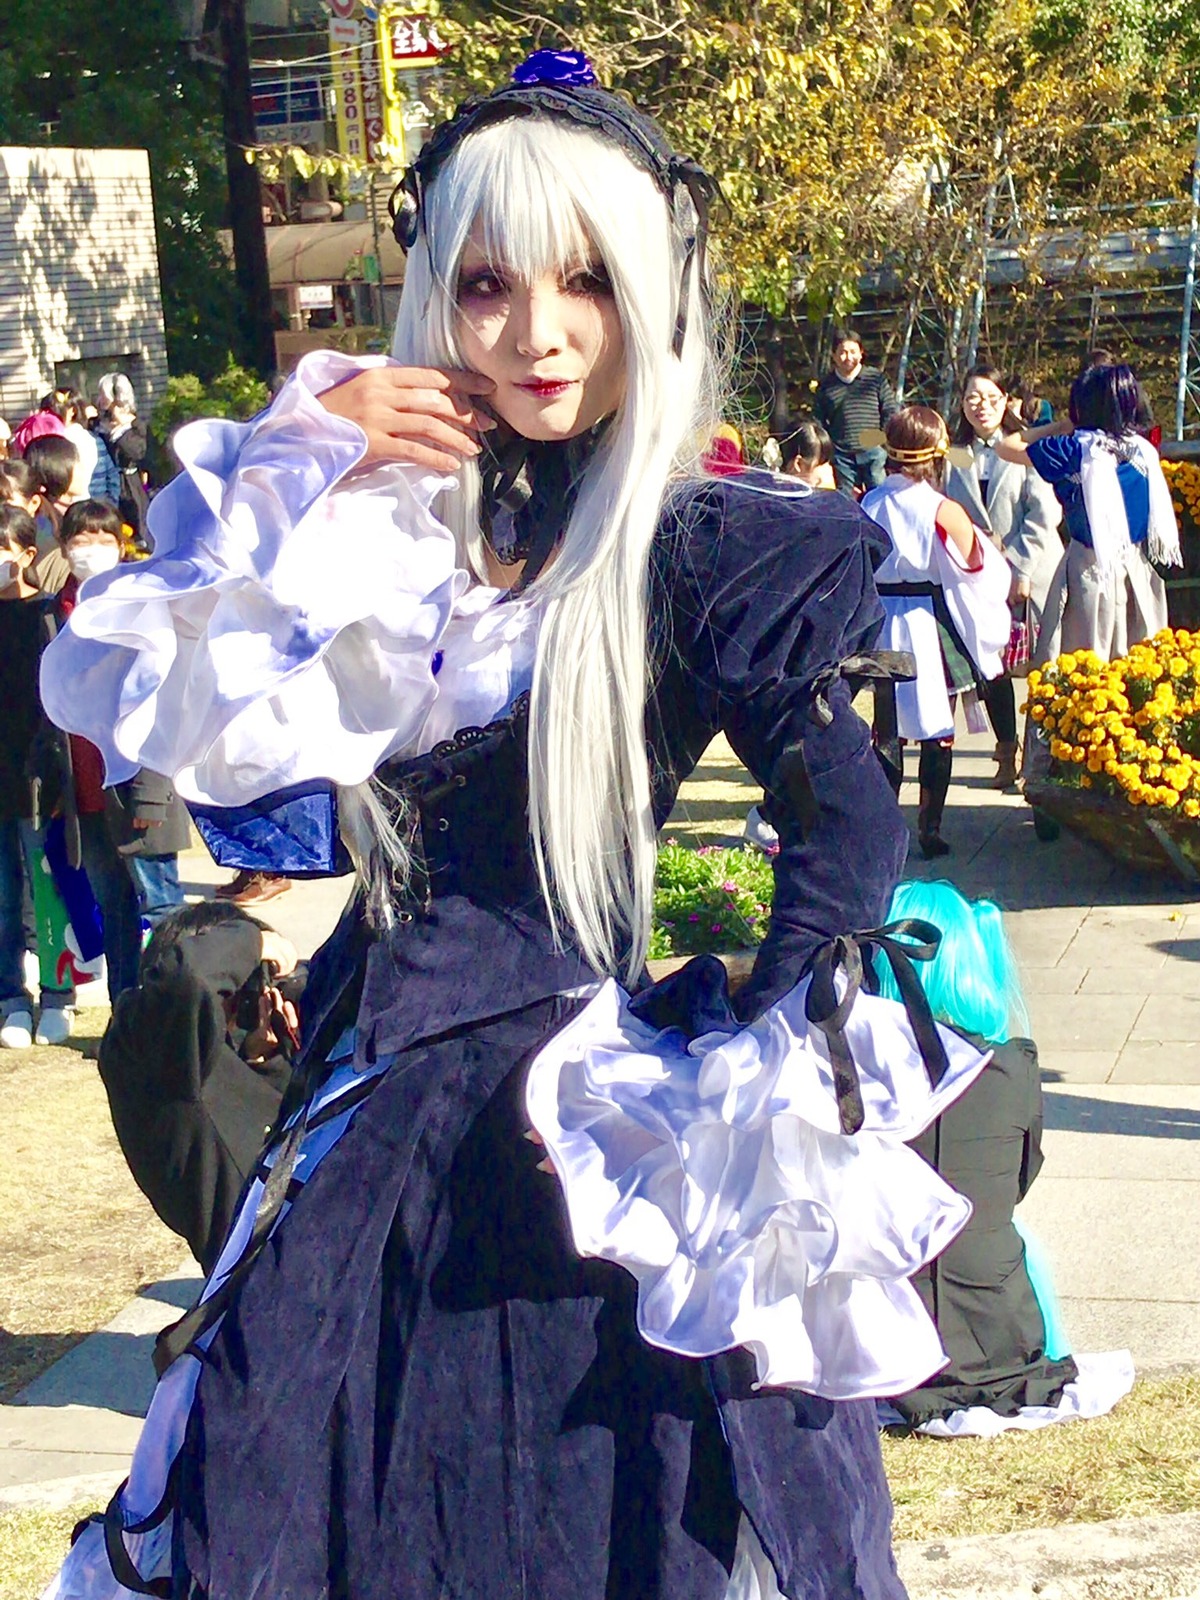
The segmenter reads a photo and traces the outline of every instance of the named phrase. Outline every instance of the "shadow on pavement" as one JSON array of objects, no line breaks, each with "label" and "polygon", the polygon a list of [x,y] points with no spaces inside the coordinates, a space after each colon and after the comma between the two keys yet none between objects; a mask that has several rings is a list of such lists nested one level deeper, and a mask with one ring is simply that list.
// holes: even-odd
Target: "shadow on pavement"
[{"label": "shadow on pavement", "polygon": [[136,1417],[145,1416],[156,1382],[153,1365],[154,1333],[136,1334],[103,1330],[83,1337],[57,1361],[23,1389],[14,1402],[21,1406],[54,1407],[81,1406],[113,1411]]},{"label": "shadow on pavement", "polygon": [[1109,1101],[1071,1094],[1057,1095],[1049,1092],[1044,1098],[1045,1127],[1052,1130],[1155,1138],[1200,1139],[1200,1110]]},{"label": "shadow on pavement", "polygon": [[19,1392],[87,1337],[87,1331],[61,1333],[12,1333],[0,1326],[0,1403],[8,1403]]},{"label": "shadow on pavement", "polygon": [[[1168,876],[1134,871],[1114,861],[1101,850],[1064,829],[1057,841],[1043,842],[1035,837],[1032,809],[1000,794],[980,804],[955,805],[953,788],[942,831],[951,848],[950,856],[926,863],[914,848],[906,865],[906,876],[923,879],[946,878],[971,898],[991,897],[1007,911],[1100,906],[1107,907],[1193,903],[1197,892]],[[916,805],[903,805],[906,821],[915,829]],[[1200,959],[1200,941],[1194,958]]]}]

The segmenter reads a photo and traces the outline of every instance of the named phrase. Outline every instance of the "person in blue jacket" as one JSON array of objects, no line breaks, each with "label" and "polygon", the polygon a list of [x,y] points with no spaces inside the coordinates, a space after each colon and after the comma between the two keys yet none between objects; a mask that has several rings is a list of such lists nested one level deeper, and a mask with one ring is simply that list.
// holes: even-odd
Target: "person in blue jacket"
[{"label": "person in blue jacket", "polygon": [[1165,585],[1154,564],[1181,565],[1178,527],[1157,450],[1137,431],[1141,396],[1136,377],[1127,365],[1099,365],[1087,367],[1071,385],[1068,419],[1007,436],[993,447],[1000,459],[1029,465],[1052,486],[1063,508],[1067,549],[1045,601],[1034,661],[1041,664],[1063,653],[1086,649],[1109,661],[1168,625]]}]

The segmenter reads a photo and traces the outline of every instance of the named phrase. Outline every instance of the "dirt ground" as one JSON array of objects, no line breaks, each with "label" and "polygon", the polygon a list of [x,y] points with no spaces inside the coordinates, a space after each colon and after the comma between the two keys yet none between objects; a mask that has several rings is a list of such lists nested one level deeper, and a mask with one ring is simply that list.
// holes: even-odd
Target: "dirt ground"
[{"label": "dirt ground", "polygon": [[144,1285],[175,1269],[187,1254],[186,1245],[159,1222],[131,1179],[114,1133],[96,1064],[81,1049],[95,1044],[107,1018],[107,1008],[80,1012],[76,1036],[67,1047],[0,1052],[0,1097],[6,1132],[0,1182],[0,1401],[8,1399],[85,1335],[101,1327]]}]

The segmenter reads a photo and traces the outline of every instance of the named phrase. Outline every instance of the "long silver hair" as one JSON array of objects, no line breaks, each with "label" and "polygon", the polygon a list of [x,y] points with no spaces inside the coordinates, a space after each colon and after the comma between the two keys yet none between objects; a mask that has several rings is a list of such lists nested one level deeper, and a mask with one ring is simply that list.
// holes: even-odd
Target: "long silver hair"
[{"label": "long silver hair", "polygon": [[[424,228],[409,256],[392,355],[409,365],[461,367],[456,289],[463,249],[473,235],[491,260],[525,281],[565,271],[598,252],[609,275],[624,337],[625,395],[588,467],[555,558],[530,589],[543,610],[530,697],[529,823],[539,877],[556,935],[569,931],[595,970],[637,972],[645,957],[651,918],[656,845],[644,724],[648,682],[647,609],[650,554],[668,485],[675,477],[700,474],[700,457],[720,416],[722,389],[698,267],[690,264],[688,328],[678,357],[671,350],[688,235],[696,225],[686,195],[672,208],[652,178],[612,144],[582,128],[535,116],[488,126],[465,138],[425,194]],[[461,561],[480,579],[485,573],[478,467],[467,461],[435,509],[459,541]],[[387,811],[376,796],[361,801],[357,818],[360,844],[377,834]],[[392,878],[403,871],[403,850],[394,839],[375,859]]]}]

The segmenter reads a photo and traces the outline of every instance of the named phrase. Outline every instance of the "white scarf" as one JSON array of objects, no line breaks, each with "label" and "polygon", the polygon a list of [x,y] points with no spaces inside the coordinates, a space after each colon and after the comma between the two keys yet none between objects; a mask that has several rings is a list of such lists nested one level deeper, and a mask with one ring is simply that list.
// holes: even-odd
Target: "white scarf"
[{"label": "white scarf", "polygon": [[1081,447],[1081,487],[1097,568],[1104,575],[1124,566],[1131,543],[1127,514],[1118,479],[1118,459],[1127,459],[1147,478],[1149,495],[1149,522],[1146,551],[1152,561],[1167,565],[1182,566],[1179,533],[1170,493],[1156,449],[1140,435],[1129,435],[1118,442],[1102,431],[1082,430],[1077,434]]}]

